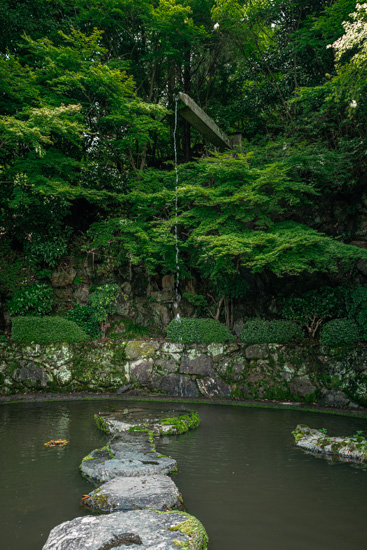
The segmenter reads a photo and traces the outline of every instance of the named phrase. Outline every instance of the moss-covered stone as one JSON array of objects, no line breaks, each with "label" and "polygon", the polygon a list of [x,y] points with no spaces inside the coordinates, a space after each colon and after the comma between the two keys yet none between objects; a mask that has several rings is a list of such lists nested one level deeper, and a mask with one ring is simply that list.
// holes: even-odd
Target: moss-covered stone
[{"label": "moss-covered stone", "polygon": [[110,340],[74,344],[54,343],[49,345],[5,343],[0,346],[0,394],[40,391],[69,392],[76,391],[110,392],[115,391],[123,392],[142,387],[146,393],[157,392],[167,395],[194,398],[200,395],[207,397],[226,397],[231,389],[232,397],[258,399],[285,399],[298,400],[306,403],[317,401],[327,406],[346,407],[367,406],[367,347],[337,349],[338,353],[330,354],[328,349],[322,349],[318,346],[248,345],[232,343],[226,344],[217,343],[194,345],[187,345],[155,341],[114,341]]},{"label": "moss-covered stone", "polygon": [[179,531],[183,533],[190,538],[186,542],[182,542],[177,540],[174,541],[175,545],[182,550],[189,550],[193,549],[198,550],[206,550],[209,539],[204,527],[198,519],[184,512],[180,512],[185,520],[181,523],[175,526],[170,529],[172,531]]},{"label": "moss-covered stone", "polygon": [[316,430],[304,425],[298,425],[292,433],[295,439],[296,445],[304,450],[315,454],[332,455],[341,460],[361,462],[367,462],[367,440],[358,433],[351,437],[334,437],[327,435],[325,429]]},{"label": "moss-covered stone", "polygon": [[153,342],[135,341],[129,341],[126,346],[125,351],[127,359],[136,359],[144,357],[148,357],[156,352],[159,347],[159,343],[152,341]]}]

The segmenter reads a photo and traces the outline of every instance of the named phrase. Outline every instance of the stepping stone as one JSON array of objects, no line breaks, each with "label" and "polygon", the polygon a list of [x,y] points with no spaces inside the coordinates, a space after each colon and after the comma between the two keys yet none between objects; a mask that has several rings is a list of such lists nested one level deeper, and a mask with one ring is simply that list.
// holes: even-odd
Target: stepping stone
[{"label": "stepping stone", "polygon": [[126,511],[131,510],[153,508],[159,510],[167,510],[180,508],[182,505],[182,499],[178,490],[172,479],[164,475],[149,475],[151,476],[131,477],[124,478],[120,477],[106,483],[97,489],[91,492],[89,498],[83,500],[83,504],[91,508],[105,512]]},{"label": "stepping stone", "polygon": [[139,431],[148,430],[152,431],[155,435],[174,434],[180,434],[199,426],[199,418],[197,413],[193,411],[180,410],[156,411],[140,408],[125,409],[111,412],[100,412],[94,416],[98,427],[102,430],[109,434],[114,434],[134,430]]},{"label": "stepping stone", "polygon": [[355,462],[367,462],[367,440],[361,436],[343,437],[331,437],[316,429],[313,429],[305,425],[297,425],[296,429],[292,432],[294,436],[297,446],[310,453],[315,455],[323,455],[327,458],[335,458],[340,461]]},{"label": "stepping stone", "polygon": [[133,477],[149,475],[167,474],[177,470],[177,464],[174,459],[158,454],[155,449],[154,443],[151,441],[150,434],[142,432],[123,432],[115,436],[106,447],[92,451],[88,456],[84,458],[80,467],[81,473],[89,479],[98,483],[103,483],[120,476],[127,477]]},{"label": "stepping stone", "polygon": [[59,525],[52,530],[42,550],[109,550],[114,548],[121,550],[134,548],[141,550],[177,550],[180,546],[192,550],[206,550],[208,537],[203,526],[196,518],[182,512],[159,512],[152,510],[142,510],[127,512],[117,512],[108,515],[80,517]]}]

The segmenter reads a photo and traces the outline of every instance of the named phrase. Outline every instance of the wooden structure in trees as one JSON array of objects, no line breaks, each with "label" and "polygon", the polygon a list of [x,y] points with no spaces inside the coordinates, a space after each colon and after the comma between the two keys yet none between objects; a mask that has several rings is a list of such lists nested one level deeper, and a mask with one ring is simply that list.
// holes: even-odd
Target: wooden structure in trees
[{"label": "wooden structure in trees", "polygon": [[240,144],[240,136],[235,136],[231,137],[227,136],[207,114],[186,94],[182,92],[179,92],[179,99],[186,105],[179,112],[182,117],[211,143],[220,150],[233,149],[235,146]]}]

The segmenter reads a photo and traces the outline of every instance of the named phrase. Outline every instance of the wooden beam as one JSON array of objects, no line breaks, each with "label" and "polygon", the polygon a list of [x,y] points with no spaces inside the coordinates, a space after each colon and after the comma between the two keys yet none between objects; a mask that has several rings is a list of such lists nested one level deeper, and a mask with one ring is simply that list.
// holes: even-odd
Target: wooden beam
[{"label": "wooden beam", "polygon": [[221,150],[229,149],[233,149],[232,141],[217,125],[188,95],[182,92],[179,92],[179,98],[186,106],[178,111],[182,117],[189,122],[191,126],[204,136],[207,140]]}]

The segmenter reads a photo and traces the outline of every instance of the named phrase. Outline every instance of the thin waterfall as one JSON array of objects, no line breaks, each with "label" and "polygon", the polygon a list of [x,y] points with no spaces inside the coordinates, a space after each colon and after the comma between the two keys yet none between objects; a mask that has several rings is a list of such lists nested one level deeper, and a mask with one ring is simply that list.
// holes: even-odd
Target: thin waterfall
[{"label": "thin waterfall", "polygon": [[[178,181],[179,183],[178,174],[178,169],[177,146],[177,133],[178,111],[178,102],[179,98],[177,96],[175,99],[175,121],[173,137],[174,145],[174,155],[175,177],[175,221],[174,232],[175,238],[176,260],[176,279],[175,284],[176,300],[173,307],[177,310],[181,297],[179,293],[179,283],[180,279],[179,266],[179,257],[178,234]],[[180,317],[178,311],[175,316],[178,320]]]}]

